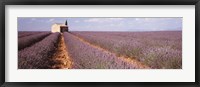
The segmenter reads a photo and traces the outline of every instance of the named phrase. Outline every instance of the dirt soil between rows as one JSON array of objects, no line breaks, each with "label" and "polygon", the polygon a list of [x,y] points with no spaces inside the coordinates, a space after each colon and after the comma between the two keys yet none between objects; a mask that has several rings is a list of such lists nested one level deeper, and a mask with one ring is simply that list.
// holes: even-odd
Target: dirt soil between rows
[{"label": "dirt soil between rows", "polygon": [[71,69],[72,67],[72,62],[68,54],[67,47],[65,44],[64,37],[62,33],[61,32],[61,36],[59,38],[58,46],[57,50],[53,56],[52,59],[57,63],[53,66],[51,67],[54,69]]}]

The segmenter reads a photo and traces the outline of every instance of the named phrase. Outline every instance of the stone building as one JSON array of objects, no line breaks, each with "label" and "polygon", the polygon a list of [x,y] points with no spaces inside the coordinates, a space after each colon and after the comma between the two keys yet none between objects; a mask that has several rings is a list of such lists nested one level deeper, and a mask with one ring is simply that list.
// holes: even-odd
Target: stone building
[{"label": "stone building", "polygon": [[63,33],[64,32],[68,32],[68,28],[67,19],[65,23],[65,24],[60,23],[56,23],[52,25],[51,30],[51,32],[56,33],[54,32],[59,32]]}]

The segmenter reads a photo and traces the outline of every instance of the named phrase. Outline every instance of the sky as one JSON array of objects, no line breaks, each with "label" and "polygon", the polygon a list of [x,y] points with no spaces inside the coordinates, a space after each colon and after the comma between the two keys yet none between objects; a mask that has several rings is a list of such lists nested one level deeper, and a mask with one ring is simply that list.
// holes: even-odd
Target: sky
[{"label": "sky", "polygon": [[18,25],[18,31],[51,31],[51,26],[55,23],[62,23],[64,24],[66,20],[67,20],[69,28],[69,31],[181,31],[182,29],[182,18],[180,17],[164,18],[166,17],[152,18],[151,17],[145,18],[134,17],[130,18],[126,17],[119,18],[121,17],[115,18],[109,17],[105,18],[99,17],[58,17],[18,17],[17,21]]}]

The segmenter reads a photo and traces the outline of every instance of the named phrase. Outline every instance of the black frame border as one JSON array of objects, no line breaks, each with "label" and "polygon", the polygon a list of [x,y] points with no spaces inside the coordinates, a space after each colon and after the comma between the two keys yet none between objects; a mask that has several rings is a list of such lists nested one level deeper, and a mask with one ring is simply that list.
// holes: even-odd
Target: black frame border
[{"label": "black frame border", "polygon": [[[197,52],[199,51],[198,42],[200,25],[200,0],[2,0],[0,5],[0,21],[1,19],[0,28],[0,77],[0,86],[3,87],[35,87],[33,86],[42,87],[67,87],[65,86],[74,87],[79,87],[83,86],[88,87],[108,87],[112,86],[121,87],[131,87],[135,86],[140,87],[161,87],[159,86],[168,87],[200,87],[200,83],[199,79],[200,69],[199,70],[200,64],[199,55]],[[8,5],[195,5],[195,44],[197,44],[195,47],[195,82],[5,82],[5,32],[5,6]]]}]

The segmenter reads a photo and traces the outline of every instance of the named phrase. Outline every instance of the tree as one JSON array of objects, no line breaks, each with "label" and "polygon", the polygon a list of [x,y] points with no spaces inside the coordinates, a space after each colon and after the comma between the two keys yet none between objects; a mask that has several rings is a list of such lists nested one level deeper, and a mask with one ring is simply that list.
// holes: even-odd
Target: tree
[{"label": "tree", "polygon": [[66,19],[65,25],[69,25],[67,23],[67,21]]}]

